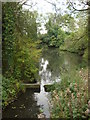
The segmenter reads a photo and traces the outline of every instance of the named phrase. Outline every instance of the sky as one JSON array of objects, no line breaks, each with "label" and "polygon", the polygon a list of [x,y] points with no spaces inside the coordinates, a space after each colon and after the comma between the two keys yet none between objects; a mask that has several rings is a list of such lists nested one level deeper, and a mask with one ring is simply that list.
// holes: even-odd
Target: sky
[{"label": "sky", "polygon": [[[24,5],[23,7],[26,9],[30,9],[32,12],[34,10],[38,11],[39,14],[42,14],[43,16],[47,18],[48,13],[55,13],[55,9],[54,9],[54,6],[51,5],[50,3],[47,2],[45,0],[29,0],[27,1],[27,4],[29,4],[30,5],[32,1],[34,5],[36,2],[37,4],[32,9],[30,9],[30,6]],[[58,0],[59,1],[59,3],[57,3],[57,0],[46,0],[53,3],[57,3],[57,8],[60,8],[64,10],[66,9],[65,2],[66,2],[66,0]],[[43,34],[47,32],[45,29],[45,27],[44,27],[44,20],[42,21],[42,23],[41,23],[41,28],[42,30],[40,31]],[[64,3],[62,4],[62,3]],[[63,2],[64,1],[64,2]],[[64,5],[63,5],[64,4]]]},{"label": "sky", "polygon": [[[50,3],[46,2],[47,1],[54,3],[56,3],[57,8],[62,9],[58,12],[63,13],[65,12],[63,11],[67,11],[66,8],[67,7],[66,2],[68,0],[28,0],[27,3],[29,5],[33,2],[33,3],[35,6],[34,5],[32,9],[29,8],[31,7],[26,5],[22,6],[26,9],[28,9],[32,11],[35,10],[40,14],[41,14],[45,17],[44,18],[46,17],[48,21],[48,19],[47,17],[48,13],[55,13],[54,5],[53,7]],[[41,31],[42,34],[47,32],[45,29],[44,22],[45,22],[43,18],[41,25],[42,30]],[[77,9],[81,9],[82,6],[80,5],[79,7],[78,3],[79,5],[79,1],[78,0],[74,0],[75,3],[76,1],[76,6],[75,6]],[[35,5],[36,2],[38,4]]]},{"label": "sky", "polygon": [[[38,13],[42,13],[44,15],[51,12],[55,12],[52,5],[44,0],[28,0],[27,3],[28,4],[32,3],[30,2],[37,3],[37,5],[33,7],[33,9],[38,11]],[[61,6],[62,10],[64,8],[65,10],[65,5],[60,4],[63,3],[61,2],[65,3],[67,1],[65,0],[58,0],[59,1],[59,3],[56,2],[58,1],[56,0],[46,0],[53,3],[58,3],[56,4],[58,5],[57,6],[59,9]],[[28,6],[27,6],[23,6],[27,9],[31,8]],[[64,1],[65,2],[63,2],[63,1]]]}]

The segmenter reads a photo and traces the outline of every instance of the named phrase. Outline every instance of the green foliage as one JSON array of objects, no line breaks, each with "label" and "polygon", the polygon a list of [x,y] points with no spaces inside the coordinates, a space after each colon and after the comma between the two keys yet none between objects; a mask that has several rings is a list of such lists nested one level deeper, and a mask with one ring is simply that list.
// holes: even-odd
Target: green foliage
[{"label": "green foliage", "polygon": [[[15,79],[24,79],[33,81],[32,78],[34,79],[35,75],[38,70],[36,66],[36,62],[38,61],[38,56],[37,58],[39,51],[36,49],[37,43],[33,42],[33,40],[37,39],[37,36],[36,15],[37,17],[36,13],[34,13],[27,11],[22,11],[22,7],[20,7],[20,5],[16,3],[4,3],[3,6],[3,75],[6,75],[4,76],[9,77],[13,75]],[[16,15],[15,16],[15,11],[16,13]],[[17,13],[16,11],[17,10]],[[25,35],[22,35],[23,34]],[[30,37],[32,38],[29,38]]]},{"label": "green foliage", "polygon": [[2,19],[2,24],[3,22],[2,28],[3,32],[2,49],[2,54],[3,58],[2,63],[3,71],[3,106],[4,106],[8,105],[9,101],[15,97],[20,90],[23,89],[21,85],[22,82],[36,82],[36,76],[38,79],[38,62],[41,50],[37,49],[39,42],[37,42],[37,22],[36,24],[37,13],[35,12],[26,11],[22,9],[22,5],[16,2],[5,2],[7,3],[3,3],[2,10],[3,8]]},{"label": "green foliage", "polygon": [[3,62],[3,70],[4,68],[3,72],[9,68],[10,68],[11,65],[12,67],[13,59],[13,53],[14,47],[15,33],[14,35],[15,23],[14,25],[15,21],[14,13],[13,8],[14,10],[13,6],[14,7],[12,3],[9,4],[8,2],[7,4],[3,4],[3,10],[2,17],[3,15],[2,20],[3,24],[2,25],[3,27],[2,28],[3,32],[2,37],[2,46],[3,52],[2,50]]},{"label": "green foliage", "polygon": [[21,81],[20,83],[17,79],[16,81],[13,77],[8,78],[8,79],[4,77],[2,77],[2,103],[3,107],[7,106],[9,103],[10,101],[11,103],[12,98],[15,98],[18,92],[25,89],[23,87],[21,84]]},{"label": "green foliage", "polygon": [[87,32],[88,34],[87,29],[87,21],[86,23],[87,19],[87,16],[84,12],[82,15],[79,13],[78,12],[77,17],[78,21],[76,23],[78,27],[74,29],[76,30],[72,31],[69,31],[69,34],[66,35],[64,42],[64,44],[60,46],[60,50],[66,50],[72,52],[79,53],[77,54],[82,55],[85,57],[82,57],[86,60],[84,61],[87,61],[88,53],[88,49],[87,51],[88,47],[88,37]]},{"label": "green foliage", "polygon": [[83,57],[87,62],[88,58],[88,49],[89,48],[85,49]]},{"label": "green foliage", "polygon": [[[43,43],[45,43],[50,47],[58,47],[62,44],[63,44],[65,36],[65,34],[63,30],[59,27],[56,25],[51,25],[53,26],[48,26],[47,29],[48,29],[48,33],[46,35],[45,34],[43,38],[41,38]],[[49,24],[48,22],[47,24]]]},{"label": "green foliage", "polygon": [[[72,52],[78,53],[79,55],[83,55],[84,54],[86,49],[88,49],[88,40],[86,31],[83,32],[85,33],[82,33],[79,37],[78,33],[79,34],[78,32],[72,33],[69,35],[68,34],[64,41],[64,44],[60,46],[60,50],[66,50]],[[86,56],[86,60],[87,62],[87,58]],[[88,54],[87,52],[86,54]]]},{"label": "green foliage", "polygon": [[36,24],[37,12],[36,11],[32,12],[31,12],[28,10],[25,10],[21,11],[21,12],[18,17],[16,23],[18,25],[17,30],[18,31],[21,33],[22,36],[23,34],[29,38],[30,38],[35,41],[37,40],[37,22]]},{"label": "green foliage", "polygon": [[40,50],[38,50],[36,49],[37,43],[34,42],[34,43],[29,39],[24,38],[23,42],[25,43],[23,45],[22,42],[18,43],[19,47],[19,49],[16,49],[15,53],[17,53],[13,56],[15,57],[14,61],[15,59],[14,63],[15,61],[16,65],[13,72],[14,73],[14,77],[17,79],[18,79],[28,82],[34,82],[37,75],[38,69],[38,63],[37,63],[39,59],[40,54]]},{"label": "green foliage", "polygon": [[42,43],[46,43],[48,46],[53,47],[61,47],[59,46],[63,45],[65,39],[67,35],[67,33],[74,32],[75,30],[75,20],[71,15],[67,14],[63,15],[59,14],[56,16],[56,21],[55,23],[55,18],[54,14],[50,14],[49,17],[49,19],[45,26],[46,26],[47,34],[43,35],[43,37],[41,37]]},{"label": "green foliage", "polygon": [[[87,74],[87,70],[83,70],[82,68],[82,70],[75,72],[76,71],[72,71],[72,75],[69,76],[68,72],[67,74],[66,72],[62,78],[62,82],[61,80],[60,84],[55,84],[55,89],[52,93],[53,108],[52,113],[52,118],[63,118],[68,119],[66,118],[78,119],[76,118],[80,119],[88,117],[85,114],[86,109],[87,111],[88,104],[87,106],[88,96],[88,87],[85,87],[89,85],[88,84],[87,80],[88,80]],[[85,75],[85,79],[84,77]]]}]

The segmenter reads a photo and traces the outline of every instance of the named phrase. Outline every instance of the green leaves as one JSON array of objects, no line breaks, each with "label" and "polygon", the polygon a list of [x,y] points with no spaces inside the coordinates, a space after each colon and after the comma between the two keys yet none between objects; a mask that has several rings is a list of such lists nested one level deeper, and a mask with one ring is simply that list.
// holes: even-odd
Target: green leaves
[{"label": "green leaves", "polygon": [[38,42],[36,42],[37,38],[37,26],[36,21],[37,13],[23,10],[21,4],[14,2],[5,2],[7,3],[3,3],[3,12],[2,17],[3,25],[3,36],[2,45],[3,53],[2,51],[3,57],[3,77],[3,106],[4,106],[8,105],[9,101],[15,97],[20,90],[24,90],[24,88],[20,85],[22,81],[23,82],[36,82],[35,78],[37,77],[38,67],[38,61],[40,53],[40,50],[37,49]]},{"label": "green leaves", "polygon": [[51,24],[51,25],[50,27],[48,22],[47,24],[48,24],[47,30],[49,31],[47,33],[43,38],[42,42],[46,43],[48,46],[57,47],[58,47],[63,44],[65,36],[65,34],[63,30],[57,25],[55,24]]},{"label": "green leaves", "polygon": [[[85,119],[87,116],[85,116],[85,112],[88,107],[87,103],[88,99],[88,87],[86,87],[88,83],[89,82],[85,82],[85,80],[83,76],[87,76],[87,69],[84,70],[76,71],[77,72],[73,71],[70,73],[73,74],[69,76],[69,74],[67,73],[64,74],[62,78],[62,82],[61,80],[60,85],[59,83],[54,85],[55,88],[52,93],[53,108],[52,113],[52,117],[55,118],[66,118],[64,119],[70,118],[68,119],[72,118],[75,119],[80,118],[81,120],[84,116]],[[59,89],[56,89],[57,88]]]}]

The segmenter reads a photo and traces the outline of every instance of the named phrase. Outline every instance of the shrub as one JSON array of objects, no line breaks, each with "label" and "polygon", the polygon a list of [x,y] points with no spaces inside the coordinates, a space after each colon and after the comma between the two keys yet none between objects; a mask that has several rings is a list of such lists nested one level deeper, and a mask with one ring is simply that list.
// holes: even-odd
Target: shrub
[{"label": "shrub", "polygon": [[52,113],[52,118],[69,118],[76,119],[81,118],[79,119],[84,118],[88,117],[85,114],[86,109],[87,111],[88,103],[87,105],[88,97],[88,84],[87,80],[88,78],[85,70],[81,70],[75,73],[75,71],[70,73],[72,73],[71,77],[70,75],[69,77],[68,73],[63,76],[65,77],[62,77],[62,80],[60,84],[55,85],[56,89],[52,92],[52,99],[53,105],[53,109],[51,113]]}]

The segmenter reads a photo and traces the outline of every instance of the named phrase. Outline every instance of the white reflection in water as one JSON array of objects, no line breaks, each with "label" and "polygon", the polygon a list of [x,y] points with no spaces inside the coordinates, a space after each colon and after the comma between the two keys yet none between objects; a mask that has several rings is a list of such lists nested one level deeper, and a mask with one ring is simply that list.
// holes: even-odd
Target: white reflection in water
[{"label": "white reflection in water", "polygon": [[40,67],[42,67],[42,71],[39,71],[39,75],[44,74],[42,73],[46,72],[47,66],[49,63],[46,59],[46,61],[44,61],[43,57],[41,60]]},{"label": "white reflection in water", "polygon": [[49,105],[49,101],[50,93],[46,92],[45,93],[44,85],[47,84],[53,84],[55,82],[59,82],[60,81],[60,77],[56,77],[54,80],[54,82],[51,77],[52,77],[52,75],[51,71],[47,69],[48,64],[49,66],[49,61],[48,60],[44,60],[44,58],[42,58],[40,62],[40,69],[39,74],[41,77],[40,92],[41,93],[35,93],[35,98],[37,102],[37,105],[40,105],[43,110],[43,114],[45,114],[46,118],[50,118]]},{"label": "white reflection in water", "polygon": [[[39,93],[35,93],[35,97],[37,101],[37,105],[39,106],[40,104],[40,108],[43,110],[43,114],[47,117],[45,118],[50,118],[49,105],[48,100],[48,96],[49,94],[48,93],[44,91],[44,89],[42,89],[42,91]],[[43,88],[44,88],[44,87],[43,86]]]},{"label": "white reflection in water", "polygon": [[44,84],[50,83],[51,79],[51,71],[47,70],[47,65],[48,67],[49,61],[48,60],[44,60],[44,58],[41,59],[40,67],[41,71],[40,69],[39,74],[41,77],[41,85],[43,80]]}]

